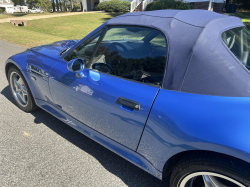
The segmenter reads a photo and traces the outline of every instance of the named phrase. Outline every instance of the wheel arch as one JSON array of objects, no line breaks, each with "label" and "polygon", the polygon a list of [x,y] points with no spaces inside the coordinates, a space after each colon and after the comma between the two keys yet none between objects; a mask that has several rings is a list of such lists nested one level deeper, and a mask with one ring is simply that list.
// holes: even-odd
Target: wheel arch
[{"label": "wheel arch", "polygon": [[11,66],[12,67],[13,66],[17,68],[22,72],[22,70],[18,64],[14,61],[10,59],[8,59],[5,64],[5,74],[8,81],[8,72]]},{"label": "wheel arch", "polygon": [[[31,85],[30,80],[28,75],[28,71],[27,73],[26,69],[22,69],[14,60],[8,59],[5,64],[5,74],[8,81],[8,73],[9,69],[13,66],[17,68],[22,74],[25,79],[25,80],[27,83],[31,92],[33,98],[35,98],[33,93],[34,93],[33,91],[33,87]],[[36,104],[37,104],[35,99],[34,100]],[[25,68],[24,66],[23,68]]]},{"label": "wheel arch", "polygon": [[187,156],[191,155],[204,153],[210,155],[220,155],[227,156],[225,157],[236,159],[245,162],[246,164],[250,164],[249,162],[245,160],[238,157],[227,154],[222,153],[214,151],[206,150],[190,150],[186,151],[180,152],[170,157],[166,162],[163,168],[162,175],[162,179],[166,179],[172,172],[174,168],[178,163],[181,159]]}]

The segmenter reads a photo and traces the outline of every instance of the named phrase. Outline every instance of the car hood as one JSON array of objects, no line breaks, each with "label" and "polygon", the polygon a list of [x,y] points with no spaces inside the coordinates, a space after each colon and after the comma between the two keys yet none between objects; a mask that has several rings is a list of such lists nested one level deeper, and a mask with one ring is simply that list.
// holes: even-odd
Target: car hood
[{"label": "car hood", "polygon": [[31,51],[40,53],[44,55],[49,56],[49,57],[57,59],[60,58],[60,54],[67,49],[73,46],[80,41],[78,40],[64,40],[62,41],[58,41],[51,44],[43,45],[31,48],[30,49]]}]

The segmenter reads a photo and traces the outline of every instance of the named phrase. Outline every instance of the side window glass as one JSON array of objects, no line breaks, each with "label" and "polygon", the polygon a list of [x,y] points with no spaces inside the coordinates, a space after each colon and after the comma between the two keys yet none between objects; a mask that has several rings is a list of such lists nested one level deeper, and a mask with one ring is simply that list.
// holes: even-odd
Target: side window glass
[{"label": "side window glass", "polygon": [[79,45],[67,55],[64,59],[67,61],[69,61],[73,59],[80,58],[88,65],[89,62],[94,50],[96,44],[102,33],[102,30],[101,30],[90,37],[82,43]]},{"label": "side window glass", "polygon": [[239,28],[234,28],[223,33],[222,34],[222,39],[223,41],[230,50],[238,59],[250,72],[250,33],[247,29],[246,27],[237,27]]},{"label": "side window glass", "polygon": [[91,68],[101,72],[106,73],[135,81],[161,86],[166,64],[167,48],[167,42],[165,36],[160,32],[156,30],[148,28],[140,27],[122,26],[117,27],[112,27],[108,30],[99,47],[98,48],[93,60]]},{"label": "side window glass", "polygon": [[156,45],[164,47],[166,47],[165,36],[162,34],[160,34],[158,35],[150,41],[150,43]]}]

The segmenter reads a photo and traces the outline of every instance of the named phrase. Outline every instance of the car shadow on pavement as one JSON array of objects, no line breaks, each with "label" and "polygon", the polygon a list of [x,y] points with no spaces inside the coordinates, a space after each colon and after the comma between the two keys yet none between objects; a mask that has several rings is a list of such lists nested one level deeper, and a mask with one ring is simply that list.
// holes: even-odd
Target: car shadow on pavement
[{"label": "car shadow on pavement", "polygon": [[[34,121],[37,125],[38,124],[42,123],[62,137],[64,138],[82,150],[86,152],[91,155],[101,163],[104,168],[121,179],[126,185],[132,187],[136,186],[145,187],[150,187],[154,186],[155,187],[162,186],[168,187],[168,185],[166,186],[166,181],[170,181],[167,178],[164,183],[136,166],[121,157],[99,144],[59,120],[53,116],[42,109],[38,109],[38,110],[31,113],[35,118]],[[11,103],[15,105],[14,100],[12,96],[8,85],[0,93],[7,98]]]}]

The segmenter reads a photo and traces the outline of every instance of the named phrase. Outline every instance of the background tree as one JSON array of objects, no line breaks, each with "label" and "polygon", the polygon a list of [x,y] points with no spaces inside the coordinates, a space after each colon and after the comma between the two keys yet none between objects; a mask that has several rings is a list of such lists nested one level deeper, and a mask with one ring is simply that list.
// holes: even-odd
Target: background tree
[{"label": "background tree", "polygon": [[41,5],[41,6],[43,9],[44,10],[47,12],[49,12],[50,9],[52,5],[50,1],[51,0],[45,0],[41,1],[43,2]]},{"label": "background tree", "polygon": [[41,7],[43,10],[48,11],[49,11],[50,6],[51,8],[51,4],[50,0],[27,0],[27,4],[28,3],[30,8],[37,7]]},{"label": "background tree", "polygon": [[40,7],[47,12],[48,12],[51,6],[51,4],[50,0],[38,0],[35,6],[36,7]]},{"label": "background tree", "polygon": [[25,4],[24,0],[12,0],[12,1],[14,4],[14,6],[19,5],[25,5]]},{"label": "background tree", "polygon": [[56,0],[57,12],[59,12],[59,4],[58,0]]},{"label": "background tree", "polygon": [[59,6],[61,11],[63,11],[62,3],[63,2],[59,1]]},{"label": "background tree", "polygon": [[55,11],[55,4],[54,0],[52,0],[52,7],[54,13]]},{"label": "background tree", "polygon": [[73,9],[73,0],[70,0],[70,8],[72,12]]},{"label": "background tree", "polygon": [[250,10],[250,0],[229,0],[229,3],[236,3],[238,5],[238,9],[249,10]]},{"label": "background tree", "polygon": [[68,0],[62,0],[63,2],[64,10],[67,11],[67,4]]},{"label": "background tree", "polygon": [[35,5],[39,3],[39,0],[27,0],[28,1],[26,1],[28,5],[29,3],[29,8],[38,7]]}]

